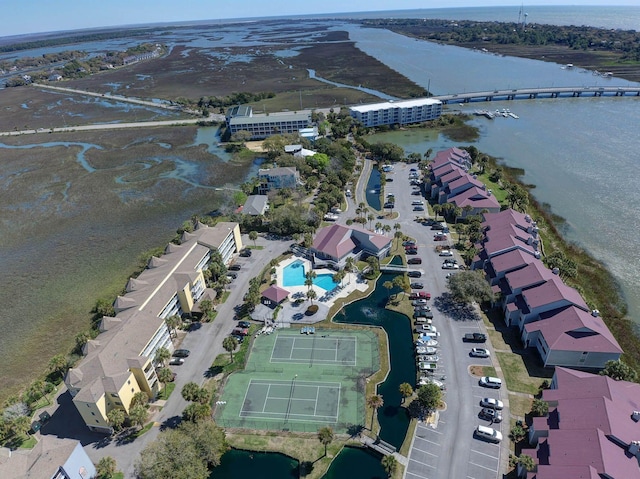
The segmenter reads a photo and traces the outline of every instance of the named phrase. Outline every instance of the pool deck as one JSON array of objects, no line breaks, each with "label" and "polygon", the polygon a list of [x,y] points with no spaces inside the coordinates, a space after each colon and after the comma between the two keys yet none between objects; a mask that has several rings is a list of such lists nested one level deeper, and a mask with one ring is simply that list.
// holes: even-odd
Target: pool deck
[{"label": "pool deck", "polygon": [[[367,281],[360,281],[358,273],[348,273],[340,285],[330,291],[324,289],[316,285],[313,287],[319,297],[312,302],[319,307],[318,312],[312,316],[305,316],[304,312],[311,303],[306,297],[307,287],[303,285],[299,286],[283,286],[283,269],[294,262],[299,261],[303,262],[305,266],[305,272],[311,268],[311,261],[294,256],[281,262],[276,268],[276,284],[290,292],[289,300],[284,302],[274,322],[283,327],[287,327],[293,324],[313,324],[324,320],[327,316],[336,299],[345,298],[355,291],[366,291],[368,287]],[[335,274],[336,271],[326,268],[314,269],[317,274]]]}]

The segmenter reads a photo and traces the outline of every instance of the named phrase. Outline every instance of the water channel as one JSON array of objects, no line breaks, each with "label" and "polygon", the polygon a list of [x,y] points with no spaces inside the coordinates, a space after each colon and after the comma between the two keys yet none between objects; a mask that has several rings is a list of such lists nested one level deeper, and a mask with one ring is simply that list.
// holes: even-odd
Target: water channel
[{"label": "water channel", "polygon": [[367,202],[369,206],[375,210],[381,210],[381,203],[380,194],[382,186],[381,183],[381,173],[377,168],[373,168],[367,182],[365,197]]}]

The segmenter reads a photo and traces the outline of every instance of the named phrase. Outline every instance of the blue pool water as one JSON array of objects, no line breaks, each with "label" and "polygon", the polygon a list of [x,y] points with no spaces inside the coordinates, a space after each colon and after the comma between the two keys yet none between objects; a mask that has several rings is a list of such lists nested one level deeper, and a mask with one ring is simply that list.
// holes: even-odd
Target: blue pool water
[{"label": "blue pool water", "polygon": [[[287,266],[283,269],[283,287],[292,286],[304,286],[305,282],[305,273],[304,262],[297,260]],[[336,285],[332,278],[333,274],[319,274],[313,281],[314,285],[328,291],[332,290]]]}]

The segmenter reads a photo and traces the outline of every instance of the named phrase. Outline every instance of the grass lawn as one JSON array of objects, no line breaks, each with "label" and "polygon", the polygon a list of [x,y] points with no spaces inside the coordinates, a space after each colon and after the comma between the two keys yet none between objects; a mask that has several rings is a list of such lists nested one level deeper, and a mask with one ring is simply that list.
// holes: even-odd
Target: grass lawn
[{"label": "grass lawn", "polygon": [[507,387],[511,391],[526,393],[534,395],[538,393],[540,384],[548,377],[532,376],[531,377],[523,359],[523,356],[513,353],[497,352],[496,354],[506,380]]},{"label": "grass lawn", "polygon": [[525,415],[531,411],[532,400],[533,399],[510,393],[509,396],[509,411],[512,416],[522,419],[524,419]]},{"label": "grass lawn", "polygon": [[147,432],[152,428],[154,423],[150,422],[147,424],[141,429],[133,434],[132,434],[128,437],[132,440],[134,440],[140,437]]},{"label": "grass lawn", "polygon": [[32,449],[37,444],[37,440],[32,436],[28,436],[19,446],[19,448],[24,449]]},{"label": "grass lawn", "polygon": [[175,383],[171,382],[166,384],[165,388],[161,391],[158,397],[159,399],[163,400],[167,400],[176,387]]}]

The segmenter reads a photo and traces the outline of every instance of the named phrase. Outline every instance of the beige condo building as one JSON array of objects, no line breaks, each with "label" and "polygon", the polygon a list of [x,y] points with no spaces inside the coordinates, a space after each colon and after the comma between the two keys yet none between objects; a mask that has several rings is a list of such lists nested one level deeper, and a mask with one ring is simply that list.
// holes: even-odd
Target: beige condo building
[{"label": "beige condo building", "polygon": [[162,346],[173,352],[172,340],[165,319],[171,316],[187,314],[195,311],[199,302],[210,294],[206,287],[203,271],[208,267],[213,250],[219,252],[226,265],[242,247],[239,224],[222,221],[211,228],[200,223],[192,233],[184,233],[179,244],[170,243],[162,256],[151,258],[145,270],[136,278],[131,278],[127,284],[125,294],[117,298],[114,304],[115,317],[102,317],[100,325],[100,335],[94,340],[88,341],[84,348],[84,357],[77,366],[68,371],[65,382],[75,405],[89,429],[97,432],[112,433],[108,418],[109,411],[118,408],[128,414],[132,397],[142,390],[151,398],[157,395],[159,388],[154,361],[156,351]]}]

